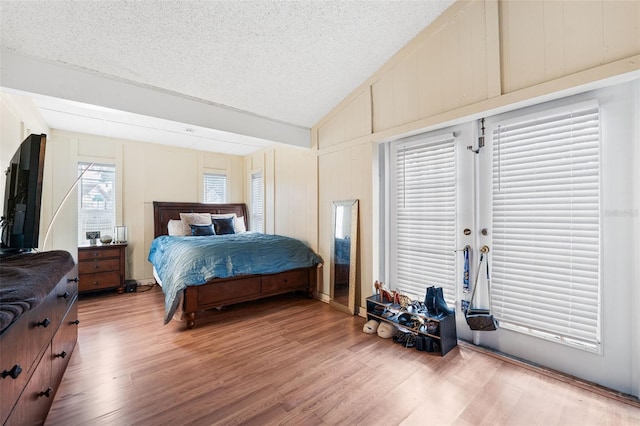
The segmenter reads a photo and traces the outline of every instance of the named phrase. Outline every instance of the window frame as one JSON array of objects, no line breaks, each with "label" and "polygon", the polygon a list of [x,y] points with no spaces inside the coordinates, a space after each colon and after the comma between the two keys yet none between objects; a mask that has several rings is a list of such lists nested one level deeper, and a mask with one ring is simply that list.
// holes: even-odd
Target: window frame
[{"label": "window frame", "polygon": [[[264,198],[265,194],[264,181],[264,173],[262,169],[258,169],[251,172],[250,177],[250,183],[249,187],[250,191],[250,230],[252,231],[264,233],[264,224],[265,208]],[[260,206],[256,206],[256,189],[260,187]]]},{"label": "window frame", "polygon": [[[228,202],[228,190],[229,184],[228,177],[226,172],[214,171],[204,171],[202,174],[202,180],[201,178],[202,186],[202,203],[211,204],[223,204]],[[224,191],[221,199],[208,200],[207,195],[207,189],[211,186],[207,183],[209,178],[214,179],[224,179]]]},{"label": "window frame", "polygon": [[[85,245],[87,241],[85,232],[90,231],[101,231],[101,236],[108,235],[112,235],[114,228],[118,221],[119,204],[121,198],[118,183],[118,169],[117,164],[108,162],[89,161],[83,160],[78,160],[76,164],[76,170],[79,177],[78,183],[77,210],[77,241],[78,245]],[[112,173],[112,178],[111,183],[113,195],[111,201],[113,205],[111,210],[113,214],[112,220],[109,226],[99,226],[100,230],[95,227],[88,228],[82,224],[87,222],[82,220],[85,215],[83,212],[83,186],[87,178],[87,174],[99,167],[110,168],[107,172]]]},{"label": "window frame", "polygon": [[[386,251],[388,255],[388,281],[392,289],[397,289],[402,292],[417,300],[423,300],[428,286],[443,287],[445,299],[450,306],[455,306],[456,294],[457,271],[455,255],[456,241],[457,217],[455,213],[457,209],[457,173],[456,136],[450,132],[430,132],[390,142],[389,152],[388,170],[389,182],[385,189],[387,193],[385,197],[389,202],[388,219],[388,234]],[[398,226],[399,222],[397,204],[401,198],[398,193],[399,189],[398,174],[399,151],[405,147],[410,147],[414,148],[428,145],[437,150],[447,149],[448,163],[453,173],[448,178],[450,182],[449,193],[452,199],[447,201],[450,205],[446,206],[453,210],[448,216],[445,226],[450,232],[447,237],[444,248],[435,244],[428,248],[434,258],[439,258],[444,261],[439,265],[421,272],[426,275],[407,284],[408,276],[403,279],[398,278],[400,268],[407,268],[398,264],[398,232],[403,232]],[[448,278],[443,277],[448,274]]]},{"label": "window frame", "polygon": [[[494,171],[494,146],[494,132],[499,126],[512,125],[526,122],[535,123],[544,123],[554,117],[571,112],[597,109],[598,153],[597,171],[598,193],[597,197],[598,205],[593,211],[597,212],[599,225],[597,243],[597,282],[595,290],[598,299],[589,302],[595,305],[595,311],[591,314],[596,316],[595,332],[591,341],[586,342],[574,335],[559,333],[557,329],[553,330],[548,329],[556,327],[538,327],[523,320],[518,321],[502,314],[502,308],[498,308],[500,298],[496,301],[495,292],[492,301],[494,313],[500,322],[502,328],[587,351],[592,353],[601,354],[602,348],[602,321],[603,265],[602,246],[603,242],[602,223],[602,120],[600,108],[597,101],[593,100],[569,102],[561,106],[545,105],[540,105],[532,110],[527,109],[492,117],[488,121],[487,125],[488,133],[488,141],[485,162],[479,167],[485,174],[480,177],[480,188],[486,189],[490,194],[486,203],[489,207],[484,209],[485,215],[488,211],[490,215],[488,220],[492,227],[490,247],[497,248],[489,256],[492,263],[492,292],[505,290],[496,277],[493,256],[499,254],[499,247],[494,240],[497,230],[493,229],[495,217],[494,206],[494,188],[496,184],[493,177]],[[582,325],[576,321],[570,324],[569,328],[575,328]],[[487,166],[486,161],[490,161],[491,165]]]}]

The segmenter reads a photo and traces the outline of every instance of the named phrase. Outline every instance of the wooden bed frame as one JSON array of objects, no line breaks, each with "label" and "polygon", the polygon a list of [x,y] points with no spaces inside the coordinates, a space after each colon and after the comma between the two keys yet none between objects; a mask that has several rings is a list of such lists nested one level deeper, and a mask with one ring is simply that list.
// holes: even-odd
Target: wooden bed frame
[{"label": "wooden bed frame", "polygon": [[[216,278],[202,285],[190,286],[184,290],[182,305],[186,321],[187,329],[194,328],[196,320],[206,316],[206,310],[289,292],[303,291],[311,298],[316,287],[318,265],[312,267],[290,270],[275,274],[263,275],[247,275],[230,278]],[[180,220],[180,213],[202,213],[223,214],[234,213],[239,217],[244,217],[245,225],[248,229],[248,213],[246,204],[239,203],[231,204],[212,204],[173,202],[153,202],[154,220],[154,237],[168,234],[168,222],[172,219]]]}]

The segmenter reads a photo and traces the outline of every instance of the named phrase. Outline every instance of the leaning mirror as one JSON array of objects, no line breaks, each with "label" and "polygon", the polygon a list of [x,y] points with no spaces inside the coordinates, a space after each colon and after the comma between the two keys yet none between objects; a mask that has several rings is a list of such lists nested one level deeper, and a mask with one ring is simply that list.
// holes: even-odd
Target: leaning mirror
[{"label": "leaning mirror", "polygon": [[333,201],[333,213],[331,247],[331,269],[330,304],[335,307],[351,314],[355,314],[356,304],[356,283],[357,261],[358,231],[358,200]]}]

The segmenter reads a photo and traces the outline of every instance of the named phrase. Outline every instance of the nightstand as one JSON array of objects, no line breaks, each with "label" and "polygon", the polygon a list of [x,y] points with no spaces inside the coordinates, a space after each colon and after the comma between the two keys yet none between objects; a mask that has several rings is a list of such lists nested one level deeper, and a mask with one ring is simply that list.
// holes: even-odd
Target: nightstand
[{"label": "nightstand", "polygon": [[78,268],[79,278],[78,289],[79,293],[116,288],[119,293],[123,293],[125,289],[125,255],[127,244],[109,244],[90,246],[80,246],[78,249]]}]

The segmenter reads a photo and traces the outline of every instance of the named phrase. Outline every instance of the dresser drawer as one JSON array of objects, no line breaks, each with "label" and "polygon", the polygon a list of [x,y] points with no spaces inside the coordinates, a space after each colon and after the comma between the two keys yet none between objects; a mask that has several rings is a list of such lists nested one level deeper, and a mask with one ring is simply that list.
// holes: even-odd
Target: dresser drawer
[{"label": "dresser drawer", "polygon": [[86,261],[81,261],[78,265],[80,275],[95,273],[99,272],[116,271],[120,271],[120,262],[119,258],[115,259],[109,259]]},{"label": "dresser drawer", "polygon": [[84,274],[80,276],[79,287],[79,292],[112,288],[120,286],[121,281],[119,271],[114,271],[112,272],[108,272],[89,274]]},{"label": "dresser drawer", "polygon": [[309,273],[307,269],[299,269],[285,272],[273,275],[268,275],[262,276],[262,294],[268,294],[274,292],[280,292],[285,291],[288,289],[294,289],[303,288],[307,286],[309,282]]},{"label": "dresser drawer", "polygon": [[78,331],[78,319],[77,298],[74,298],[73,303],[66,314],[53,338],[51,345],[51,355],[50,353],[52,367],[51,374],[51,383],[60,383],[76,344]]},{"label": "dresser drawer", "polygon": [[51,349],[51,345],[49,344],[44,354],[39,360],[34,372],[12,411],[4,426],[9,426],[38,425],[42,424],[47,415],[49,409],[52,402],[55,390],[52,386],[51,377],[51,363],[50,359]]},{"label": "dresser drawer", "polygon": [[116,247],[112,247],[106,248],[102,247],[98,249],[84,248],[78,252],[78,259],[80,262],[93,259],[119,258],[120,254],[120,248]]}]

